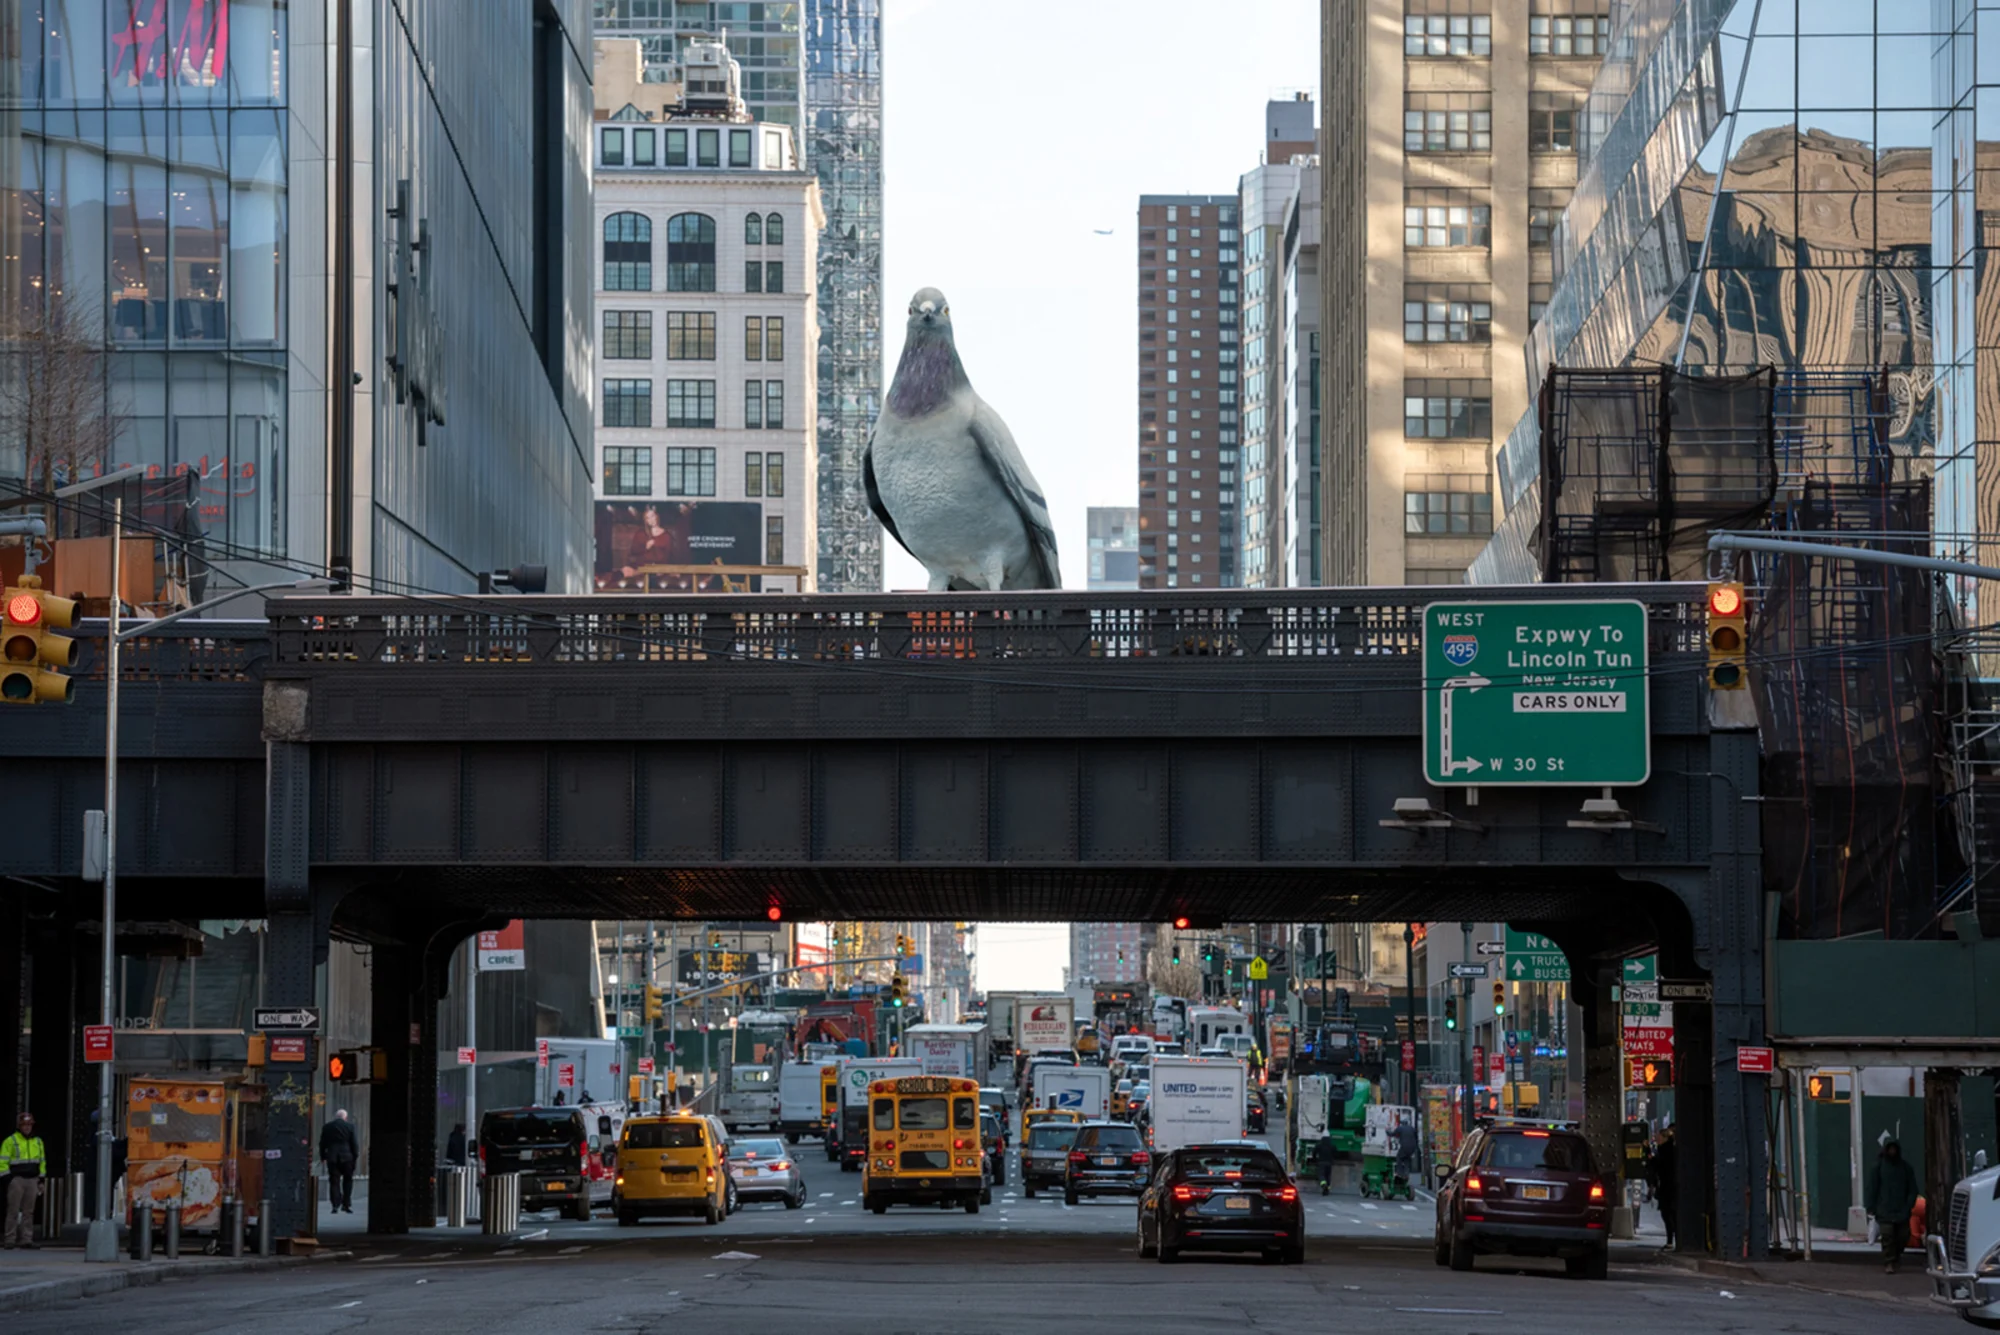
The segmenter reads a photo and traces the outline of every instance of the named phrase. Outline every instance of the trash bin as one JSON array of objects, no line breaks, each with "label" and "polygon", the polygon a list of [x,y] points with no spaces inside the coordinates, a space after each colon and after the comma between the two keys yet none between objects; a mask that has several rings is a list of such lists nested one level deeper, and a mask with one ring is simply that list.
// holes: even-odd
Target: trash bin
[{"label": "trash bin", "polygon": [[519,1176],[515,1173],[491,1173],[484,1178],[481,1185],[481,1231],[485,1234],[510,1234],[518,1230],[520,1210]]},{"label": "trash bin", "polygon": [[440,1173],[440,1187],[442,1198],[442,1213],[447,1227],[464,1228],[473,1212],[473,1171],[467,1166],[445,1166]]}]

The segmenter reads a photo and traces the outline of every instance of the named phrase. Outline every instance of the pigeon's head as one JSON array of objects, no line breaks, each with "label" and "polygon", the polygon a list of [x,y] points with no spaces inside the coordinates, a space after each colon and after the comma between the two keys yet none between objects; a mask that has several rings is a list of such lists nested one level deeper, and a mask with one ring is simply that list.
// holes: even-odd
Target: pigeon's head
[{"label": "pigeon's head", "polygon": [[927,333],[942,333],[948,337],[952,331],[948,303],[943,293],[936,288],[926,287],[918,291],[910,300],[908,330],[912,336]]}]

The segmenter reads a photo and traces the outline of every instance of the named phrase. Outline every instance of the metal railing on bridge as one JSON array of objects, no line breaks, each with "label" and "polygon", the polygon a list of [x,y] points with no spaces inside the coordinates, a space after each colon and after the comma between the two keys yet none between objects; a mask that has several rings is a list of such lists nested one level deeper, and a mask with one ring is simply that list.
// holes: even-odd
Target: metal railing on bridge
[{"label": "metal railing on bridge", "polygon": [[1701,585],[1669,584],[1326,588],[1202,593],[1094,593],[823,595],[708,595],[451,598],[312,597],[272,602],[272,666],[283,669],[435,664],[535,664],[911,661],[1019,661],[1081,663],[1111,660],[1191,661],[1221,658],[1280,660],[1415,655],[1421,647],[1421,609],[1434,601],[1565,601],[1628,597],[1650,605],[1654,655],[1702,650]]}]

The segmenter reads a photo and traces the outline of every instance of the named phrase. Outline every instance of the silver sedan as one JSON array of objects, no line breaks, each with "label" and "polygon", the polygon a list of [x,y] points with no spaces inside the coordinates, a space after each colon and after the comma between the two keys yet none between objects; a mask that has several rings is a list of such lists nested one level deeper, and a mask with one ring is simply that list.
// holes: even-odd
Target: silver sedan
[{"label": "silver sedan", "polygon": [[746,1203],[758,1200],[781,1200],[787,1209],[798,1209],[805,1203],[807,1190],[800,1166],[788,1146],[779,1138],[762,1139],[734,1139],[728,1145],[728,1170],[739,1201]]}]

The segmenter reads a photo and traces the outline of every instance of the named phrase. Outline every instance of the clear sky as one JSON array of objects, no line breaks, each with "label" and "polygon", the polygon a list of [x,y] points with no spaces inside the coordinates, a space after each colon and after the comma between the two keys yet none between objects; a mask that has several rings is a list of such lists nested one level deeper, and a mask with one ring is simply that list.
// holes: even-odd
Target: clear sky
[{"label": "clear sky", "polygon": [[[1241,174],[1259,164],[1265,101],[1318,90],[1318,0],[1072,0],[1060,5],[1000,5],[987,0],[885,0],[883,50],[885,165],[885,375],[891,375],[901,351],[908,295],[925,285],[939,287],[950,301],[959,349],[974,386],[1008,423],[1051,504],[1066,587],[1086,583],[1085,507],[1136,504],[1136,209],[1140,194],[1233,194]],[[1061,925],[1008,925],[982,931],[976,970],[981,988],[1055,986],[1068,955]],[[922,590],[925,572],[887,538],[886,587]]]}]

